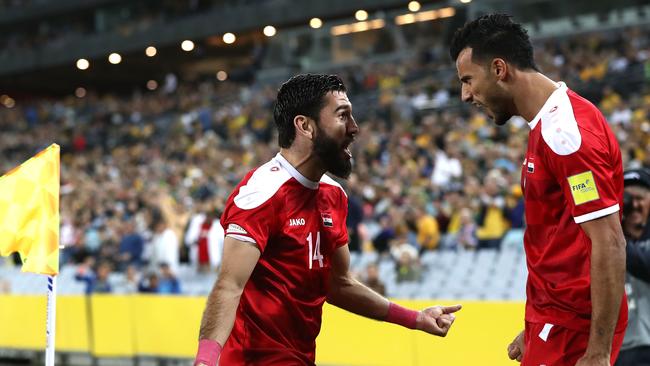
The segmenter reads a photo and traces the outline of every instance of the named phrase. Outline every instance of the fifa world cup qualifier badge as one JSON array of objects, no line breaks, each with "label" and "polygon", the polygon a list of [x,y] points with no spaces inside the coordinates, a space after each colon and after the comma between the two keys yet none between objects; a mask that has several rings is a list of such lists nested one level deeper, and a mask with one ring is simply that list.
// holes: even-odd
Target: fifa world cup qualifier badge
[{"label": "fifa world cup qualifier badge", "polygon": [[568,181],[575,204],[578,205],[599,199],[599,194],[593,174],[591,170],[568,177]]},{"label": "fifa world cup qualifier badge", "polygon": [[332,216],[328,213],[321,213],[322,220],[323,222],[323,226],[328,227],[333,227],[333,221]]}]

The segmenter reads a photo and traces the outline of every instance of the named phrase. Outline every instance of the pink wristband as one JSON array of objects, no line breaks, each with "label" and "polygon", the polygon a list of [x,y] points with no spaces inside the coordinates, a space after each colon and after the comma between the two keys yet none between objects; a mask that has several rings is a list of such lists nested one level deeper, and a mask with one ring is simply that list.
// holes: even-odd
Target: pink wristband
[{"label": "pink wristband", "polygon": [[419,312],[405,308],[397,304],[391,302],[389,305],[388,314],[385,321],[392,323],[400,325],[410,329],[415,329],[417,324],[417,320]]},{"label": "pink wristband", "polygon": [[216,366],[221,352],[222,351],[222,347],[217,341],[208,339],[201,339],[199,343],[198,351],[195,359],[194,366],[195,366],[201,363],[208,366]]}]

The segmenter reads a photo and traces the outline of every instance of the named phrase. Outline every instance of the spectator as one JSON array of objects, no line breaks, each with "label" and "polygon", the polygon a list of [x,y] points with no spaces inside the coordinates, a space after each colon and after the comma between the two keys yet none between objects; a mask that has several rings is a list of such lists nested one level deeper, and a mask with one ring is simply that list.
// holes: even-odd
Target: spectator
[{"label": "spectator", "polygon": [[141,280],[138,286],[138,292],[142,293],[146,293],[153,294],[158,293],[159,287],[160,278],[156,272],[149,272],[147,276]]},{"label": "spectator", "polygon": [[439,187],[447,186],[453,179],[459,179],[462,175],[462,168],[460,160],[457,158],[458,154],[458,147],[441,137],[437,140],[438,146],[438,150],[436,153],[433,173],[431,179],[433,184]]},{"label": "spectator", "polygon": [[637,169],[624,172],[625,191],[624,214],[622,224],[627,243],[626,250],[627,256],[626,292],[628,297],[628,324],[620,354],[615,366],[627,366],[650,365],[650,208],[650,170],[644,169]]},{"label": "spectator", "polygon": [[361,240],[359,230],[359,225],[361,225],[364,219],[362,195],[359,191],[358,175],[352,173],[348,181],[348,185],[347,192],[349,196],[348,199],[348,208],[347,225],[349,236],[349,247],[350,251],[355,252],[361,251]]},{"label": "spectator", "polygon": [[437,219],[426,212],[425,208],[418,204],[415,209],[417,232],[417,242],[423,250],[435,250],[438,246],[440,238],[440,234]]},{"label": "spectator", "polygon": [[385,297],[385,286],[379,277],[379,272],[378,267],[376,263],[370,263],[366,268],[366,272],[364,280],[364,284],[379,294]]},{"label": "spectator", "polygon": [[390,245],[390,241],[396,237],[396,233],[391,221],[389,215],[383,215],[379,220],[380,230],[373,240],[374,249],[380,253],[384,253],[388,251]]},{"label": "spectator", "polygon": [[510,228],[505,235],[500,246],[506,249],[512,249],[523,250],[523,239],[525,226],[524,217],[524,203],[523,196],[520,185],[513,185],[510,194],[506,199],[506,215],[510,224]]},{"label": "spectator", "polygon": [[127,220],[122,222],[122,237],[120,243],[118,258],[119,264],[119,268],[123,270],[129,266],[134,265],[139,267],[142,263],[142,255],[144,247],[144,241],[142,237],[135,229],[135,223],[131,220]]},{"label": "spectator", "polygon": [[112,293],[112,287],[108,280],[112,270],[111,264],[107,262],[100,262],[95,271],[92,268],[94,261],[92,257],[88,257],[84,263],[80,265],[75,276],[75,279],[86,283],[85,293],[88,295],[95,293]]},{"label": "spectator", "polygon": [[163,262],[160,266],[160,276],[158,284],[157,293],[162,294],[181,294],[181,289],[179,281],[171,270],[170,266]]},{"label": "spectator", "polygon": [[409,282],[420,281],[422,272],[421,267],[419,262],[417,249],[407,243],[397,244],[392,250],[391,253],[396,262],[397,282]]},{"label": "spectator", "polygon": [[129,294],[133,294],[138,292],[138,287],[141,280],[140,278],[140,274],[136,265],[131,264],[126,267],[125,275],[123,280],[115,286],[114,292],[117,293]]},{"label": "spectator", "polygon": [[194,215],[190,220],[185,236],[185,242],[190,246],[191,250],[190,258],[197,266],[199,272],[204,273],[209,271],[210,267],[214,268],[218,268],[221,262],[223,247],[224,232],[219,219],[220,213],[214,205],[208,204],[204,207],[204,212]]},{"label": "spectator", "polygon": [[480,227],[477,231],[478,243],[478,249],[496,249],[500,248],[500,244],[503,236],[508,228],[508,224],[504,216],[505,204],[505,199],[500,191],[499,182],[502,178],[497,170],[492,170],[486,179],[483,192],[480,198],[479,223]]},{"label": "spectator", "polygon": [[173,272],[177,271],[179,263],[179,244],[177,236],[171,228],[169,228],[164,217],[158,211],[154,211],[152,219],[153,236],[149,244],[149,253],[148,257],[150,269],[155,270],[162,264],[165,263],[170,266]]},{"label": "spectator", "polygon": [[468,250],[473,250],[477,249],[478,245],[478,239],[476,235],[477,230],[477,226],[474,220],[473,214],[469,208],[462,208],[459,215],[460,226],[457,233],[456,238],[457,247],[461,249]]}]

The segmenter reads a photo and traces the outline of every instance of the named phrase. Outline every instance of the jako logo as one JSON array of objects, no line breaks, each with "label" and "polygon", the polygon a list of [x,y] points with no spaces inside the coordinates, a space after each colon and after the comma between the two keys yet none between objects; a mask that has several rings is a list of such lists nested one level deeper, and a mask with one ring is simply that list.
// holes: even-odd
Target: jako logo
[{"label": "jako logo", "polygon": [[289,226],[304,226],[305,224],[305,219],[303,218],[300,218],[296,219],[290,219],[289,222]]}]

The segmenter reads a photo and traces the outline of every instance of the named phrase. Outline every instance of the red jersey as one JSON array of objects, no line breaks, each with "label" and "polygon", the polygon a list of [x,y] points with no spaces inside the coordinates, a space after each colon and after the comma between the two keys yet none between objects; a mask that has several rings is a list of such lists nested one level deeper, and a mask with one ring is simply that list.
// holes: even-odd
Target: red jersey
[{"label": "red jersey", "polygon": [[325,174],[320,182],[311,181],[302,175],[278,153],[271,161],[248,173],[235,189],[228,200],[221,221],[226,235],[242,241],[253,243],[260,249],[261,256],[244,289],[237,311],[234,327],[221,355],[220,365],[313,365],[315,358],[315,340],[320,330],[322,309],[328,289],[331,256],[337,248],[347,244],[348,238],[346,225],[347,207],[347,197],[341,186]]},{"label": "red jersey", "polygon": [[[603,116],[595,106],[569,89],[562,82],[559,88],[551,95],[538,114],[529,124],[531,128],[526,157],[522,171],[522,187],[524,194],[527,225],[524,240],[528,268],[526,320],[533,323],[549,323],[580,331],[589,332],[591,315],[590,278],[591,241],[578,224],[621,211],[623,196],[623,175],[621,153],[616,139]],[[627,306],[624,294],[616,331],[624,330],[627,322]]]}]

